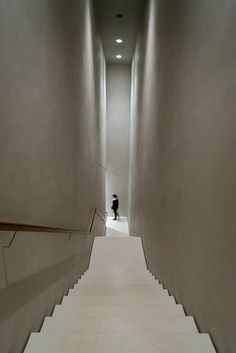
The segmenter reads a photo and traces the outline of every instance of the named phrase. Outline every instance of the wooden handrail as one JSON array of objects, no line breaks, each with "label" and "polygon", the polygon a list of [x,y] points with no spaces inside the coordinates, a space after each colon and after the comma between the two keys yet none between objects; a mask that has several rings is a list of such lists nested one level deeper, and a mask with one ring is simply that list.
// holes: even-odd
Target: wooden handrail
[{"label": "wooden handrail", "polygon": [[5,222],[0,222],[0,231],[11,231],[38,232],[62,233],[81,234],[86,235],[90,234],[92,231],[93,225],[95,218],[96,214],[97,214],[105,221],[106,219],[96,208],[95,209],[91,218],[88,229],[83,231],[83,230],[64,228],[51,227],[35,225],[27,224]]}]

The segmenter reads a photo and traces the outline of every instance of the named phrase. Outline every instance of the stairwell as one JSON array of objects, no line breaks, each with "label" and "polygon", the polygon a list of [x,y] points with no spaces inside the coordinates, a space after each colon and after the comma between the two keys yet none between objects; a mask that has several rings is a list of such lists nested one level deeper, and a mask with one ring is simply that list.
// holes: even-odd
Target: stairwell
[{"label": "stairwell", "polygon": [[89,268],[73,289],[69,290],[69,295],[64,297],[61,304],[56,306],[52,317],[46,317],[42,326],[40,333],[32,333],[24,353],[216,353],[208,335],[199,333],[192,317],[186,317],[182,305],[176,304],[174,299],[150,273],[147,269],[140,237],[118,237],[99,237],[95,239]]}]

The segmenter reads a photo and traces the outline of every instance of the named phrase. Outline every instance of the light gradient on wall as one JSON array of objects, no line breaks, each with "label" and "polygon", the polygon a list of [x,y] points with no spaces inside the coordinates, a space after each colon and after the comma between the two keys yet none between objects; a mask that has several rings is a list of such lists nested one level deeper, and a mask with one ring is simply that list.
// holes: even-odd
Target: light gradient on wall
[{"label": "light gradient on wall", "polygon": [[128,216],[128,184],[129,162],[129,151],[130,119],[130,92],[131,70],[130,65],[111,65],[107,65],[107,157],[106,180],[106,208],[109,214],[112,215],[111,205],[112,203],[112,194],[117,194],[120,202],[119,214],[122,216]]},{"label": "light gradient on wall", "polygon": [[235,59],[236,55],[236,5],[235,1],[187,0],[167,0],[163,1],[149,0],[143,27],[140,33],[133,62],[132,75],[131,151],[130,164],[130,228],[131,234],[142,236],[148,267],[185,308],[187,314],[193,315],[201,331],[209,333],[219,353],[231,353],[236,351],[235,327],[236,323],[236,284],[235,277],[236,259],[235,255],[236,243],[235,231],[236,227],[236,161],[235,157],[236,145],[235,93],[236,81]]}]

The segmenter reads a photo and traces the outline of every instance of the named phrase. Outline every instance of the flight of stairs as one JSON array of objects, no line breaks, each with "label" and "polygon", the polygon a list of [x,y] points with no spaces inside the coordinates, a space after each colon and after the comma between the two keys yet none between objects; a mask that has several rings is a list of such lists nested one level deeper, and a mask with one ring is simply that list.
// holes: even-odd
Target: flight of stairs
[{"label": "flight of stairs", "polygon": [[182,306],[176,304],[174,298],[168,295],[168,293],[148,271],[146,266],[140,238],[130,237],[100,237],[95,239],[89,269],[81,279],[63,300],[61,304],[56,306],[52,317],[47,317],[44,322],[40,333],[32,333],[24,353],[216,353],[207,334],[199,334],[192,317],[185,316]]}]

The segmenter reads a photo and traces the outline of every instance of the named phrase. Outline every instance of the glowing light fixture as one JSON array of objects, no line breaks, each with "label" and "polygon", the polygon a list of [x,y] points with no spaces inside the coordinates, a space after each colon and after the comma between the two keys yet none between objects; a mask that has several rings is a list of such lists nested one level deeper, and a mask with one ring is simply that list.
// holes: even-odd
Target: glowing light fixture
[{"label": "glowing light fixture", "polygon": [[121,59],[122,57],[123,56],[119,54],[117,55],[116,56],[117,59]]},{"label": "glowing light fixture", "polygon": [[116,43],[120,43],[119,44],[123,42],[124,41],[120,38],[117,38],[116,41]]}]

